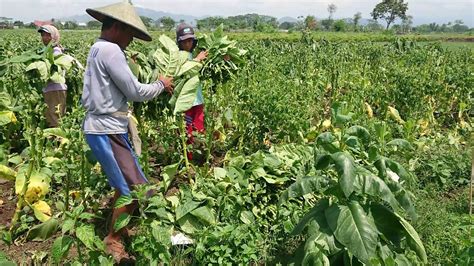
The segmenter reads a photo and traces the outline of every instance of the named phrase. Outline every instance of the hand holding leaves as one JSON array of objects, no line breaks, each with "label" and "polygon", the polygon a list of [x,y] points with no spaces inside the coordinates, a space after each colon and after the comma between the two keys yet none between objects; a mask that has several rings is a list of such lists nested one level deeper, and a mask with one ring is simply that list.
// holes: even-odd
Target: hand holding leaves
[{"label": "hand holding leaves", "polygon": [[166,91],[170,94],[172,95],[173,93],[173,88],[174,86],[173,81],[173,77],[168,77],[160,76],[159,80],[163,83],[165,90]]}]

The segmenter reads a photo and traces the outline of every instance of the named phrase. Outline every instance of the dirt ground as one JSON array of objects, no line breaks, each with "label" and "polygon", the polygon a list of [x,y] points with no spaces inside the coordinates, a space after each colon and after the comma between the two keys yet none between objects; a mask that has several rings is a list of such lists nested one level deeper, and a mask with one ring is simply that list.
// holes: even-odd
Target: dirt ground
[{"label": "dirt ground", "polygon": [[[20,237],[17,242],[9,246],[2,241],[0,241],[0,251],[5,254],[7,258],[20,264],[30,264],[34,263],[32,259],[36,260],[36,263],[41,263],[42,252],[48,252],[51,246],[53,241],[52,239],[44,242],[24,242]],[[14,181],[5,181],[0,179],[0,227],[8,229],[16,207],[16,198],[14,190]]]}]

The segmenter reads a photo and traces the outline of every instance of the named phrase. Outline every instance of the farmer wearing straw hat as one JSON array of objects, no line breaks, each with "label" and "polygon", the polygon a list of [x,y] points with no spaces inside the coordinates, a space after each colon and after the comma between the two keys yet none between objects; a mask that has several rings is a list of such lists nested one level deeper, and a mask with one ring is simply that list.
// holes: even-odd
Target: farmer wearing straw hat
[{"label": "farmer wearing straw hat", "polygon": [[[86,140],[105,173],[111,186],[115,188],[114,203],[121,196],[129,196],[133,185],[142,184],[147,182],[128,138],[129,117],[127,116],[128,106],[127,101],[144,101],[149,100],[157,96],[165,90],[169,93],[173,92],[172,78],[162,77],[152,84],[141,84],[132,73],[127,63],[124,51],[134,37],[151,42],[151,38],[144,25],[131,4],[127,2],[123,2],[99,8],[86,9],[87,13],[102,23],[101,36],[92,46],[88,56],[84,79],[82,103],[87,112],[83,125]],[[107,253],[111,254],[117,263],[135,259],[125,251],[121,239],[121,234],[127,234],[125,228],[116,232],[112,229],[117,218],[122,214],[132,214],[136,206],[136,202],[119,208],[114,208],[109,233],[104,240]]]},{"label": "farmer wearing straw hat", "polygon": [[[62,83],[57,83],[49,81],[43,89],[44,100],[47,106],[45,113],[45,117],[49,128],[50,127],[57,127],[59,120],[60,116],[64,115],[66,108],[66,96],[67,88],[66,84]],[[45,47],[51,43],[53,50],[53,55],[56,56],[62,54],[63,50],[60,44],[60,34],[58,29],[52,25],[44,25],[39,28],[37,32],[41,34],[41,39]]]}]

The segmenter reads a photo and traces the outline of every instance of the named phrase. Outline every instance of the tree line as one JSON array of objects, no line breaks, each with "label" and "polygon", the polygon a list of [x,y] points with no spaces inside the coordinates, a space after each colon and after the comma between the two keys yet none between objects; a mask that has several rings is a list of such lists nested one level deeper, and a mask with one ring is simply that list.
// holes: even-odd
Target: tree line
[{"label": "tree line", "polygon": [[[225,17],[213,16],[196,20],[195,26],[201,30],[213,30],[223,23],[225,30],[232,31],[244,31],[267,32],[308,30],[312,31],[359,32],[371,32],[389,30],[399,33],[404,33],[417,32],[421,33],[440,32],[452,32],[457,33],[474,32],[474,28],[467,27],[462,20],[457,20],[443,24],[432,23],[413,26],[413,16],[407,14],[408,8],[408,4],[402,0],[383,0],[375,6],[371,13],[371,18],[362,22],[362,16],[361,12],[355,13],[352,18],[338,19],[333,19],[338,7],[334,4],[329,4],[327,8],[328,13],[328,17],[323,19],[316,19],[314,15],[300,16],[294,21],[285,21],[280,24],[276,18],[271,16],[255,14],[249,14]],[[184,21],[176,21],[170,17],[163,17],[156,20],[141,15],[143,21],[149,29],[162,30],[168,31],[174,29],[177,24]],[[62,22],[58,21],[54,23],[59,29],[77,29],[81,28],[90,29],[100,29],[101,23],[97,21],[90,21],[82,25],[72,21],[68,21]],[[2,24],[19,27],[36,27],[33,23],[27,25],[20,21],[4,21]],[[379,21],[383,21],[385,25],[380,24]]]}]

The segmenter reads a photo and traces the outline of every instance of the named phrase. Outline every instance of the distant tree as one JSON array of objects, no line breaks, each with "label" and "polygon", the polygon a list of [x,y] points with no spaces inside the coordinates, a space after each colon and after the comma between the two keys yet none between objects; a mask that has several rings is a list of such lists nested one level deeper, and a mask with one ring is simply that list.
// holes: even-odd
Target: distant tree
[{"label": "distant tree", "polygon": [[329,15],[328,19],[324,20],[321,21],[321,24],[325,30],[329,30],[332,28],[333,20],[333,16],[337,9],[337,7],[335,4],[331,3],[330,5],[329,3],[327,10],[329,14]]},{"label": "distant tree", "polygon": [[378,31],[383,29],[383,26],[379,24],[376,20],[369,20],[366,26],[365,25],[365,30],[368,31]]},{"label": "distant tree", "polygon": [[469,27],[463,24],[465,23],[461,20],[455,20],[454,25],[452,27],[453,32],[462,33],[460,32],[465,32],[469,31]]},{"label": "distant tree", "polygon": [[279,29],[285,30],[289,30],[295,28],[296,24],[295,22],[291,22],[285,21],[286,22],[282,22],[279,26]]},{"label": "distant tree", "polygon": [[357,12],[354,16],[352,22],[353,20],[353,26],[355,31],[358,31],[358,28],[360,20],[362,17],[362,16],[361,12]]},{"label": "distant tree", "polygon": [[162,17],[160,20],[161,23],[165,29],[165,30],[169,31],[175,27],[176,22],[170,17]]},{"label": "distant tree", "polygon": [[298,16],[295,25],[294,29],[296,30],[300,30],[305,28],[304,21],[305,17],[303,16]]},{"label": "distant tree", "polygon": [[382,2],[376,5],[371,14],[374,20],[381,19],[385,20],[387,24],[385,29],[388,29],[393,22],[398,18],[405,19],[406,17],[406,12],[408,9],[408,3],[404,3],[404,0],[383,0]]},{"label": "distant tree", "polygon": [[333,25],[334,30],[337,32],[341,32],[346,31],[347,25],[345,21],[341,19],[336,21],[335,21]]},{"label": "distant tree", "polygon": [[24,23],[21,21],[17,21],[19,20],[13,22],[13,26],[22,27],[24,26]]},{"label": "distant tree", "polygon": [[305,18],[304,22],[305,24],[305,28],[311,30],[315,30],[317,25],[316,18],[313,16],[309,15]]},{"label": "distant tree", "polygon": [[145,16],[140,16],[141,20],[142,20],[146,27],[153,27],[154,25],[154,20],[152,18]]},{"label": "distant tree", "polygon": [[409,15],[402,20],[401,27],[402,32],[406,33],[410,33],[412,29],[413,21],[413,16]]},{"label": "distant tree", "polygon": [[331,3],[332,4],[329,4],[327,9],[329,13],[329,18],[330,20],[333,19],[333,16],[337,9],[337,6],[335,4]]},{"label": "distant tree", "polygon": [[[438,31],[438,30],[440,27],[438,24],[433,22],[434,23],[431,23],[427,26],[429,26],[429,30],[432,32],[434,32]],[[448,25],[450,24],[449,22]]]},{"label": "distant tree", "polygon": [[333,23],[332,20],[328,19],[324,19],[320,21],[320,23],[325,30],[330,30],[332,26]]},{"label": "distant tree", "polygon": [[67,21],[65,22],[63,27],[66,29],[74,29],[78,28],[78,24],[76,22],[72,21]]},{"label": "distant tree", "polygon": [[92,21],[88,21],[87,24],[87,28],[92,29],[96,29],[100,28],[102,24],[101,23],[101,22],[94,20],[90,20]]}]

